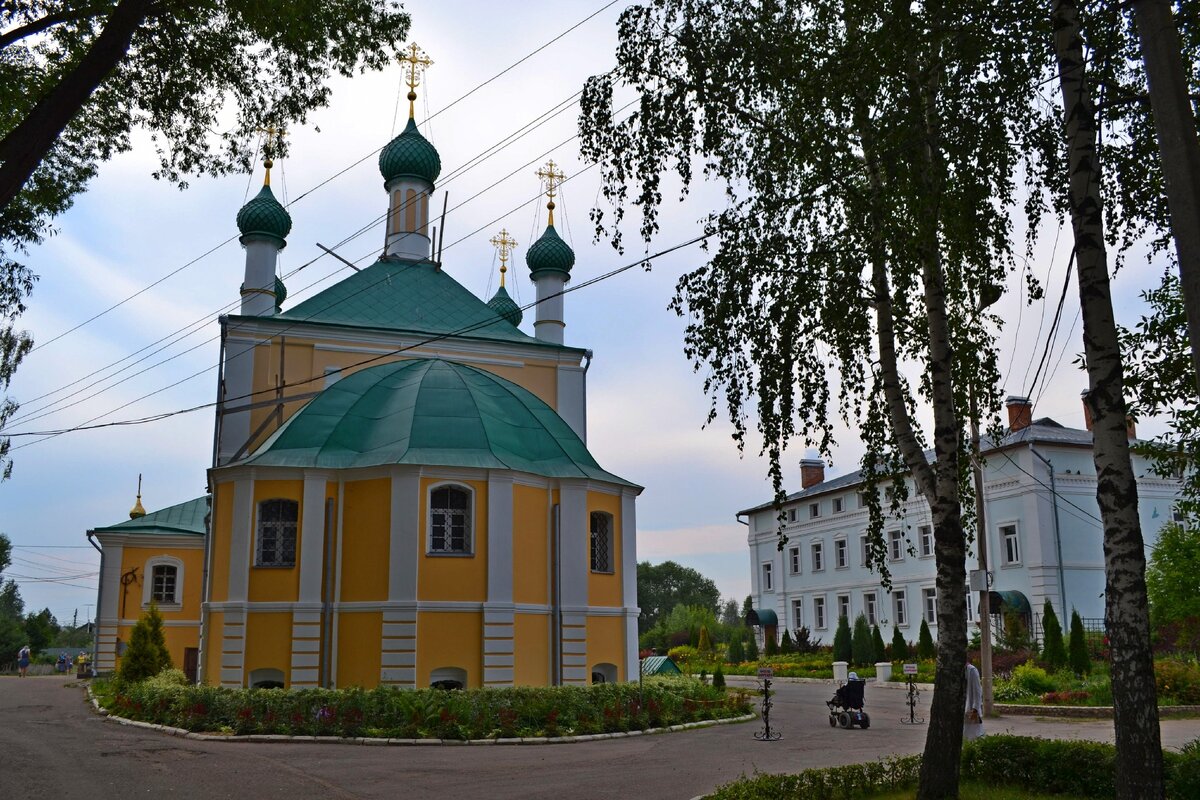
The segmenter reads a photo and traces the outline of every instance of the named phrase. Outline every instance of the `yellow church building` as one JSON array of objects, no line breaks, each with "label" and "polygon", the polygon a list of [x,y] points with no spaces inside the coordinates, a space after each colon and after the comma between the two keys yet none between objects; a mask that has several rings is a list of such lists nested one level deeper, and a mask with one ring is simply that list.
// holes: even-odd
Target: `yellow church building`
[{"label": "yellow church building", "polygon": [[538,173],[548,193],[549,224],[524,257],[537,294],[534,336],[521,331],[522,312],[503,286],[513,242],[503,230],[493,241],[501,253],[501,288],[485,303],[444,272],[430,237],[429,205],[441,165],[439,153],[418,131],[412,109],[422,59],[414,45],[408,65],[410,116],[407,127],[380,152],[379,165],[388,204],[384,252],[375,263],[288,309],[275,263],[293,223],[270,188],[270,160],[263,188],[236,216],[246,257],[240,313],[221,318],[221,374],[208,496],[150,514],[136,513],[126,522],[88,532],[103,546],[96,665],[102,673],[115,667],[131,626],[153,600],[162,611],[175,665],[194,666],[197,680],[221,686],[347,687],[461,687],[574,684],[631,680],[637,677],[636,500],[642,488],[601,469],[586,447],[586,375],[592,351],[564,344],[564,293],[576,256],[554,228],[554,195],[562,175],[551,162]]}]

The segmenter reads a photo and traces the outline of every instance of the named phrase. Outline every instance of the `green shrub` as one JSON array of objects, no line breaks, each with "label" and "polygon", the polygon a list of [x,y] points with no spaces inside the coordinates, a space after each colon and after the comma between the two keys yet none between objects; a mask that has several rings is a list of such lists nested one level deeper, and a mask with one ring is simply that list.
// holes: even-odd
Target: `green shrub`
[{"label": "green shrub", "polygon": [[903,661],[909,658],[909,650],[908,645],[899,627],[895,626],[893,630],[892,643],[892,659],[898,661]]},{"label": "green shrub", "polygon": [[1054,691],[1057,687],[1055,682],[1045,670],[1036,666],[1031,662],[1015,667],[1012,674],[1012,682],[1029,694],[1039,695]]},{"label": "green shrub", "polygon": [[156,675],[163,670],[173,666],[169,653],[165,645],[162,617],[155,604],[151,603],[149,608],[136,623],[131,631],[129,643],[120,661],[118,673],[121,680],[130,683],[136,683]]},{"label": "green shrub", "polygon": [[753,662],[759,661],[760,655],[755,636],[751,633],[747,638],[746,655],[746,661]]},{"label": "green shrub", "polygon": [[993,697],[995,701],[1015,703],[1031,703],[1037,699],[1036,695],[1024,688],[1014,680],[1001,677],[996,677],[993,682]]},{"label": "green shrub", "polygon": [[763,653],[767,657],[771,657],[779,654],[778,644],[776,640],[775,633],[773,629],[764,628],[765,644]]},{"label": "green shrub", "polygon": [[863,796],[873,793],[905,790],[916,786],[919,775],[921,755],[893,757],[873,762],[833,767],[809,769],[793,775],[761,775],[733,782],[720,787],[707,796],[707,800],[828,800]]},{"label": "green shrub", "polygon": [[926,621],[922,618],[919,634],[917,648],[917,655],[919,659],[924,660],[933,659],[936,655],[936,649]]},{"label": "green shrub", "polygon": [[795,652],[795,648],[789,631],[785,629],[780,640],[779,649],[779,653],[785,655],[791,654]]},{"label": "green shrub", "polygon": [[1178,704],[1192,705],[1200,703],[1200,665],[1194,662],[1189,662],[1172,659],[1159,659],[1154,662],[1155,681],[1159,700],[1169,699]]},{"label": "green shrub", "polygon": [[1051,670],[1057,670],[1067,666],[1067,653],[1063,641],[1062,630],[1049,599],[1045,599],[1043,614],[1044,645],[1042,653],[1042,659]]},{"label": "green shrub", "polygon": [[870,627],[865,616],[861,614],[855,619],[852,641],[852,663],[857,666],[868,666],[874,662],[874,643],[872,639]]},{"label": "green shrub", "polygon": [[713,650],[711,639],[707,625],[701,625],[699,632],[699,639],[697,649],[700,653],[711,654]]},{"label": "green shrub", "polygon": [[1166,794],[1168,798],[1200,798],[1200,739],[1194,739],[1185,743],[1178,754],[1168,751],[1164,751]]},{"label": "green shrub", "polygon": [[887,659],[886,648],[878,625],[875,625],[872,632],[873,652],[873,662],[881,662]]},{"label": "green shrub", "polygon": [[735,632],[729,644],[726,655],[727,662],[737,664],[746,660],[746,656],[743,641],[743,636],[741,632]]},{"label": "green shrub", "polygon": [[1047,794],[1066,794],[1081,798],[1112,798],[1115,793],[1115,747],[1110,744],[1079,741],[1053,740],[1006,735],[989,735],[964,744],[962,756],[962,778],[993,784],[1032,788]]},{"label": "green shrub", "polygon": [[1077,611],[1073,610],[1072,614],[1068,658],[1071,669],[1077,675],[1087,675],[1091,670],[1091,663],[1087,645],[1085,633],[1081,619]]},{"label": "green shrub", "polygon": [[848,619],[844,614],[839,618],[833,642],[833,660],[849,662],[852,660],[852,636]]},{"label": "green shrub", "polygon": [[712,682],[712,686],[715,688],[724,689],[726,686],[725,676],[721,666],[718,665],[713,675]]}]

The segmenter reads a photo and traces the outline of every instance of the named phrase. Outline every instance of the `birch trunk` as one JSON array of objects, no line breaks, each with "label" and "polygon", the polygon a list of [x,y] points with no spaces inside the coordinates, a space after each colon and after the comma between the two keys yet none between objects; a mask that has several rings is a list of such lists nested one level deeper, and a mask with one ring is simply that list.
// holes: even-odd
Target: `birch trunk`
[{"label": "birch trunk", "polygon": [[1084,332],[1085,356],[1089,381],[1087,401],[1093,420],[1093,455],[1097,477],[1097,498],[1103,523],[1106,584],[1105,619],[1109,642],[1116,745],[1116,798],[1163,798],[1163,767],[1146,595],[1144,546],[1138,514],[1137,488],[1128,445],[1122,363],[1113,312],[1104,239],[1100,164],[1097,157],[1097,127],[1086,75],[1078,13],[1074,0],[1052,0],[1052,15],[1069,154],[1069,196]]}]

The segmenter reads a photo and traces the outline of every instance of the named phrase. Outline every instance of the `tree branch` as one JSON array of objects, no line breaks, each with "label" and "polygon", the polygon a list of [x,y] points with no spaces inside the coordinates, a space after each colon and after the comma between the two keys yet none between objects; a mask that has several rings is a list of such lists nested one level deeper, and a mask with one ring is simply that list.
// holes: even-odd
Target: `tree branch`
[{"label": "tree branch", "polygon": [[81,20],[99,16],[106,10],[102,7],[92,6],[50,14],[4,33],[0,35],[0,50],[15,42],[41,32],[60,23]]}]

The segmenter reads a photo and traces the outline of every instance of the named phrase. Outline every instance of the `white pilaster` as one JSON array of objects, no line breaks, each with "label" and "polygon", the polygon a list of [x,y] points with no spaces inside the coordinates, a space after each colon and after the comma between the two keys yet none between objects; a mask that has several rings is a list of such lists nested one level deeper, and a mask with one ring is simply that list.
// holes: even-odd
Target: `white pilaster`
[{"label": "white pilaster", "polygon": [[576,365],[558,365],[557,370],[557,401],[556,410],[559,415],[586,444],[587,439],[586,420],[586,406],[585,373],[583,367]]},{"label": "white pilaster", "polygon": [[417,688],[416,672],[416,659],[417,641],[416,637],[417,621],[415,603],[413,608],[403,609],[387,609],[383,612],[382,635],[382,648],[380,680],[381,684],[413,688]]},{"label": "white pilaster", "polygon": [[280,240],[268,237],[249,235],[241,238],[246,254],[244,280],[241,290],[241,314],[248,316],[269,316],[275,313],[275,283],[277,256],[280,249]]},{"label": "white pilaster", "polygon": [[247,596],[252,540],[252,530],[255,514],[253,499],[253,481],[249,479],[234,480],[233,515],[230,545],[228,592],[227,600],[233,602],[246,602]]},{"label": "white pilaster", "polygon": [[101,673],[110,672],[116,668],[116,643],[120,613],[121,587],[121,575],[123,559],[123,547],[118,545],[103,544],[103,571],[100,582],[102,589],[100,600],[100,614],[97,621],[98,633],[96,660],[96,670]]},{"label": "white pilaster", "polygon": [[292,638],[289,688],[318,688],[320,679],[321,643],[321,612],[315,609],[310,610],[294,610],[292,616]]},{"label": "white pilaster", "polygon": [[417,598],[417,584],[419,556],[421,549],[423,522],[420,518],[420,487],[418,474],[414,471],[407,471],[399,474],[394,474],[391,480],[390,530],[389,549],[389,601],[400,601],[415,602]]},{"label": "white pilaster", "polygon": [[327,481],[325,476],[305,476],[303,490],[299,571],[299,602],[304,603],[320,603],[323,573],[326,527],[326,491]]},{"label": "white pilaster", "polygon": [[622,494],[621,509],[621,533],[622,599],[626,620],[625,651],[626,665],[626,680],[631,680],[640,673],[640,662],[638,658],[638,636],[637,623],[639,612],[637,597],[637,567],[636,492],[631,489],[625,489]]},{"label": "white pilaster", "polygon": [[567,279],[564,274],[554,271],[549,271],[538,275],[536,280],[537,310],[534,326],[536,339],[563,345],[564,337],[564,306],[562,292]]},{"label": "white pilaster", "polygon": [[560,569],[562,613],[562,668],[564,684],[587,684],[589,679],[587,664],[587,619],[590,530],[588,523],[586,487],[564,483],[560,487],[561,550]]},{"label": "white pilaster", "polygon": [[484,630],[483,639],[484,667],[483,682],[485,686],[512,685],[514,678],[513,540],[513,482],[511,474],[492,474],[488,478],[488,521],[487,536],[488,568],[487,601],[484,605]]},{"label": "white pilaster", "polygon": [[223,616],[223,626],[220,639],[221,643],[219,685],[237,688],[244,686],[244,665],[245,643],[246,615],[244,611],[226,610]]}]

